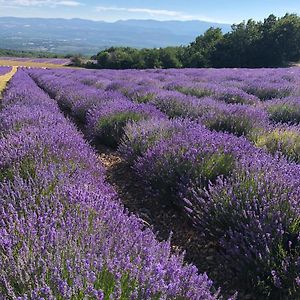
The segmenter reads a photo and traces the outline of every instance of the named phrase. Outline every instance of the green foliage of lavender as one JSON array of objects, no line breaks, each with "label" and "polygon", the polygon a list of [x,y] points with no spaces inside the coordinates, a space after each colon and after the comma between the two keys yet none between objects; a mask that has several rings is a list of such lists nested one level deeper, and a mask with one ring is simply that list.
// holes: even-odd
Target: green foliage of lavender
[{"label": "green foliage of lavender", "polygon": [[283,126],[279,127],[273,128],[265,132],[261,135],[257,137],[255,144],[259,147],[264,148],[269,152],[273,154],[280,154],[284,156],[289,160],[300,164],[300,132],[298,126]]},{"label": "green foliage of lavender", "polygon": [[275,100],[269,103],[267,103],[266,108],[269,115],[270,120],[276,123],[296,124],[294,125],[296,125],[300,123],[300,105],[299,98],[297,97],[290,97],[278,100]]}]

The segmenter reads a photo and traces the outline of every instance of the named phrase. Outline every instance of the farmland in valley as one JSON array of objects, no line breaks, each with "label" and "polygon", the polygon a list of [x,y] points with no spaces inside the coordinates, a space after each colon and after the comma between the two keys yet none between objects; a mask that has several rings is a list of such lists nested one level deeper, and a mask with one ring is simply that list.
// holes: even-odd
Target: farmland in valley
[{"label": "farmland in valley", "polygon": [[[0,294],[6,299],[220,299],[223,294],[225,299],[299,299],[300,290],[300,88],[300,68],[256,69],[90,70],[25,68],[19,67],[6,86],[2,96],[0,116],[0,225]],[[0,67],[0,78],[16,70],[8,67]]]},{"label": "farmland in valley", "polygon": [[19,66],[24,67],[55,68],[60,68],[69,64],[70,64],[70,60],[68,59],[47,58],[39,58],[9,57],[1,57],[0,55],[0,66]]}]

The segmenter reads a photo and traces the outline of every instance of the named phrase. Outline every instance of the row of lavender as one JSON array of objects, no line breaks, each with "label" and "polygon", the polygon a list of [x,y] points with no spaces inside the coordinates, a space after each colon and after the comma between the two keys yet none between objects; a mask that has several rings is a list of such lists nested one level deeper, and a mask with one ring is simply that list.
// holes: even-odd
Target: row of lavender
[{"label": "row of lavender", "polygon": [[[227,132],[240,136],[244,135],[257,146],[265,149],[274,154],[280,152],[292,161],[299,162],[300,142],[300,129],[298,125],[300,121],[300,101],[299,92],[300,74],[299,69],[280,69],[276,70],[190,70],[183,71],[173,70],[160,75],[156,72],[147,71],[151,74],[121,74],[117,77],[116,73],[104,74],[105,80],[103,85],[106,90],[118,90],[135,101],[152,103],[170,117],[187,117],[200,123],[212,130]],[[97,77],[96,86],[102,79],[103,75],[86,76],[83,82],[94,82]],[[112,81],[107,84],[107,78]]]},{"label": "row of lavender", "polygon": [[43,92],[25,72],[19,70],[10,83],[4,96],[0,116],[0,147],[1,151],[0,168],[0,299],[149,299],[217,299],[210,291],[212,284],[205,275],[198,275],[196,267],[183,265],[182,256],[170,254],[170,242],[158,243],[149,229],[145,229],[136,217],[128,214],[119,203],[113,190],[104,180],[104,171],[93,151],[85,142],[74,126],[60,112],[56,103]]},{"label": "row of lavender", "polygon": [[4,75],[10,72],[12,68],[10,67],[0,66],[0,76]]},{"label": "row of lavender", "polygon": [[[163,84],[157,81],[146,72],[119,72],[107,71],[99,73],[79,72],[67,73],[62,71],[56,72],[32,71],[31,75],[42,87],[56,99],[61,107],[78,121],[86,125],[86,131],[94,140],[113,146],[119,146],[119,150],[153,192],[159,192],[165,199],[183,208],[193,221],[195,226],[208,242],[217,245],[216,262],[226,268],[230,280],[235,281],[235,287],[254,290],[258,297],[273,299],[294,299],[300,293],[299,222],[300,166],[288,162],[284,159],[270,156],[254,146],[244,138],[209,130],[214,128],[202,125],[204,119],[191,118],[192,113],[207,115],[203,105],[228,106],[228,115],[239,125],[238,118],[244,108],[249,112],[249,121],[256,120],[257,111],[265,117],[258,127],[263,131],[277,125],[267,122],[268,115],[260,106],[238,105],[239,111],[235,116],[231,106],[213,99],[184,96],[179,91],[161,90]],[[120,81],[111,81],[110,77],[116,74],[120,77],[127,76],[127,81],[133,78],[140,83],[130,90],[124,78]],[[170,117],[185,116],[188,120],[175,119],[171,120],[154,108],[153,104]],[[150,89],[155,89],[155,97],[139,93],[148,89],[150,84]],[[164,78],[164,72],[147,71]],[[141,104],[141,99],[152,104]],[[194,102],[194,106],[189,107],[189,101]],[[170,114],[178,109],[180,113]],[[183,114],[187,110],[191,114]]]},{"label": "row of lavender", "polygon": [[[260,147],[266,149],[272,153],[281,152],[290,160],[299,162],[300,132],[298,125],[300,121],[300,104],[297,87],[300,80],[300,75],[298,69],[277,70],[212,70],[208,71],[202,70],[194,70],[136,71],[106,71],[102,72],[92,71],[78,71],[68,72],[63,70],[55,72],[55,75],[67,78],[74,82],[80,82],[105,91],[118,91],[135,102],[145,102],[153,104],[170,117],[187,117],[200,123],[212,130],[232,133],[239,136],[243,135]],[[181,89],[177,90],[179,83],[189,91],[197,91],[196,95],[185,95]],[[273,97],[280,97],[279,99],[265,100]]]}]

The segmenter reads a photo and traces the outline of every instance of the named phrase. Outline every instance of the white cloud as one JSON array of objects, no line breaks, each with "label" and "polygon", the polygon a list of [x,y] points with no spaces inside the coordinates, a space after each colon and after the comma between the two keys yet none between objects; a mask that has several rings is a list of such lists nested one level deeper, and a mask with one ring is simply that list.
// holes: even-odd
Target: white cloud
[{"label": "white cloud", "polygon": [[99,6],[95,9],[99,12],[106,12],[111,11],[120,12],[135,13],[146,14],[152,17],[162,17],[171,19],[184,20],[196,20],[211,21],[215,21],[211,19],[204,16],[194,15],[190,15],[186,13],[178,11],[168,10],[153,9],[145,8],[129,8],[113,6]]},{"label": "white cloud", "polygon": [[82,3],[75,1],[59,1],[58,5],[69,6],[76,7],[74,6],[79,6],[83,5]]},{"label": "white cloud", "polygon": [[4,0],[0,0],[0,6],[3,7],[7,6],[9,1],[9,6],[14,7],[21,7],[28,6],[26,7],[33,6],[46,6],[50,7],[65,6],[74,7],[82,5],[80,2],[72,0],[14,0],[8,1]]}]

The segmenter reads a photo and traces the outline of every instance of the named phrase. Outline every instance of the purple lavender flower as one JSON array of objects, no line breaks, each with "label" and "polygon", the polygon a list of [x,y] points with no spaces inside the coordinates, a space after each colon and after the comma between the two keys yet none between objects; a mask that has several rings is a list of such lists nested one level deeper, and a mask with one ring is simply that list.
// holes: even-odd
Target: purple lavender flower
[{"label": "purple lavender flower", "polygon": [[90,134],[97,142],[101,142],[109,146],[116,147],[119,143],[124,133],[124,128],[127,123],[140,121],[140,120],[152,118],[159,119],[165,118],[165,115],[156,109],[153,105],[145,104],[136,104],[127,100],[121,100],[112,101],[98,105],[88,112],[87,123],[87,129]]},{"label": "purple lavender flower", "polygon": [[298,124],[300,123],[300,98],[298,97],[289,97],[287,98],[269,101],[265,104],[269,117],[270,120],[276,123]]},{"label": "purple lavender flower", "polygon": [[180,132],[185,132],[198,125],[194,123],[189,120],[184,120],[176,119],[172,120],[152,118],[147,120],[143,120],[135,123],[131,123],[127,124],[124,130],[124,134],[121,143],[118,148],[118,150],[126,160],[127,163],[131,164],[139,157],[144,155],[149,149],[162,140],[169,139],[174,135]]},{"label": "purple lavender flower", "polygon": [[167,139],[163,139],[156,143],[154,147],[150,147],[144,155],[137,159],[134,167],[137,172],[146,182],[166,195],[176,196],[180,186],[199,179],[199,183],[203,188],[210,182],[216,180],[218,176],[229,176],[235,167],[236,161],[246,151],[251,148],[251,144],[242,139],[237,139],[236,137],[220,133],[212,132],[200,125],[196,125],[174,135]]},{"label": "purple lavender flower", "polygon": [[12,68],[11,67],[1,66],[0,67],[0,76],[4,75],[9,72],[10,72]]},{"label": "purple lavender flower", "polygon": [[299,256],[299,230],[298,226],[299,210],[298,204],[299,198],[299,166],[287,164],[285,160],[276,160],[260,151],[254,152],[237,162],[237,167],[230,177],[218,179],[215,184],[211,184],[205,192],[197,184],[193,184],[185,197],[186,210],[193,221],[195,226],[205,237],[209,241],[217,244],[220,250],[215,259],[225,267],[228,273],[236,274],[231,277],[237,279],[236,283],[243,284],[245,289],[256,286],[256,295],[278,299],[286,294],[296,298],[299,293],[299,287],[289,283],[295,281],[300,271],[298,262]]}]

